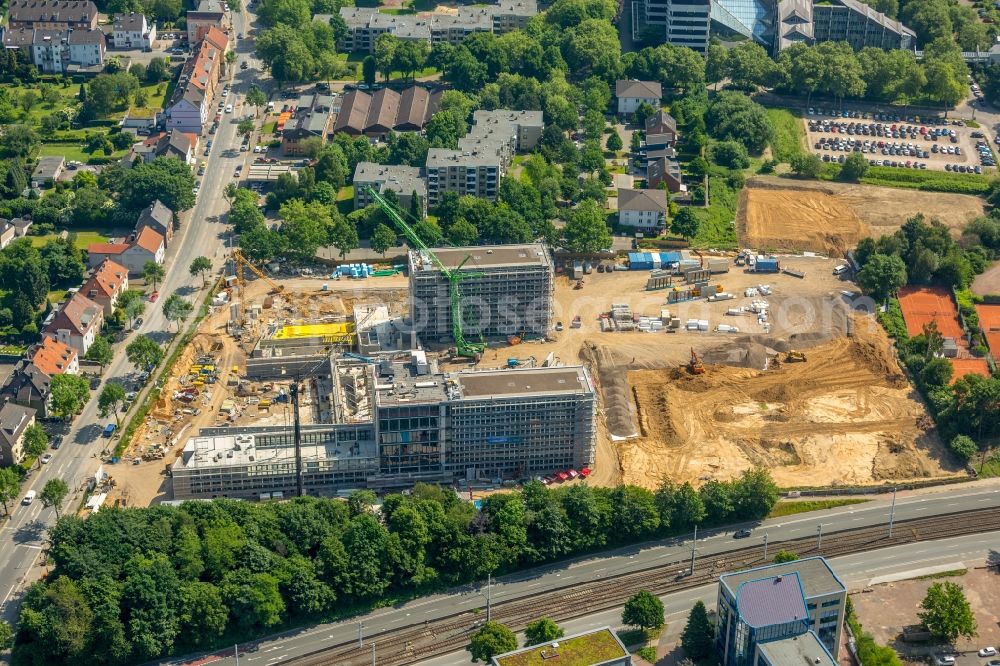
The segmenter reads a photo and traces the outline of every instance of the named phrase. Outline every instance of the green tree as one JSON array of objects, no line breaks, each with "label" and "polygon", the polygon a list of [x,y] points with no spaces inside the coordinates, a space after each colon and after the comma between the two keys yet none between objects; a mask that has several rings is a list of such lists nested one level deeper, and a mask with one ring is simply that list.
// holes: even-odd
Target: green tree
[{"label": "green tree", "polygon": [[568,214],[568,220],[564,229],[565,247],[572,252],[596,252],[610,247],[612,242],[610,231],[607,225],[604,211],[598,203],[592,200],[588,200],[579,204],[577,208]]},{"label": "green tree", "polygon": [[795,553],[790,551],[784,550],[779,550],[775,555],[773,562],[777,564],[791,562],[799,559],[799,556]]},{"label": "green tree", "polygon": [[370,86],[375,85],[378,67],[378,62],[375,56],[371,55],[367,55],[362,62],[362,74],[364,83]]},{"label": "green tree", "polygon": [[48,447],[49,443],[49,438],[43,427],[39,423],[35,423],[24,430],[24,450],[27,455],[36,458],[44,454]]},{"label": "green tree", "polygon": [[747,91],[753,91],[767,83],[772,75],[774,65],[764,48],[752,40],[742,42],[730,51],[726,60],[728,76],[735,88]]},{"label": "green tree", "polygon": [[4,508],[5,515],[9,515],[9,510],[8,503],[16,499],[20,491],[20,481],[16,471],[11,467],[0,468],[0,503]]},{"label": "green tree", "polygon": [[68,495],[70,490],[68,485],[64,480],[57,478],[48,480],[38,497],[45,507],[54,507],[57,515],[57,520],[60,515],[60,507]]},{"label": "green tree", "polygon": [[822,160],[817,156],[811,153],[799,153],[791,157],[790,165],[793,172],[799,177],[813,179],[817,178],[822,171],[823,165]]},{"label": "green tree", "polygon": [[617,152],[622,150],[624,145],[620,135],[617,131],[612,131],[605,144],[608,151]]},{"label": "green tree", "polygon": [[719,165],[734,169],[744,169],[750,166],[749,156],[744,145],[735,141],[722,141],[717,143],[712,147],[711,154],[712,161]]},{"label": "green tree", "polygon": [[182,585],[179,621],[196,645],[209,646],[225,632],[229,618],[229,610],[223,601],[220,590],[213,584],[208,582],[194,581]]},{"label": "green tree", "polygon": [[466,246],[475,243],[479,236],[479,232],[474,226],[464,218],[460,218],[448,228],[447,235],[449,241],[456,246]]},{"label": "green tree", "polygon": [[508,627],[498,622],[492,621],[485,623],[472,637],[467,650],[471,653],[473,661],[489,661],[493,656],[506,653],[517,649],[516,635]]},{"label": "green tree", "polygon": [[211,260],[204,256],[197,256],[191,263],[189,267],[189,271],[192,276],[199,274],[201,275],[203,282],[203,288],[205,285],[205,275],[207,271],[211,270],[212,266]]},{"label": "green tree", "polygon": [[385,254],[388,249],[397,245],[397,234],[389,227],[384,224],[380,223],[374,228],[370,243],[371,247],[374,251],[379,252],[384,259]]},{"label": "green tree", "polygon": [[864,176],[869,167],[868,161],[861,153],[853,152],[846,158],[839,175],[842,180],[857,182]]},{"label": "green tree", "polygon": [[103,187],[117,193],[120,206],[136,213],[146,208],[158,198],[171,211],[180,212],[190,209],[196,203],[193,191],[195,180],[192,170],[183,160],[171,157],[159,157],[148,163],[141,163],[129,169],[116,168],[105,168],[99,180]]},{"label": "green tree", "polygon": [[50,393],[53,411],[56,416],[67,420],[72,418],[89,399],[90,392],[89,385],[86,379],[78,375],[62,374],[53,377],[50,386]]},{"label": "green tree", "polygon": [[700,227],[700,219],[694,209],[686,205],[680,209],[671,221],[670,227],[672,232],[685,238],[690,239],[697,235]]},{"label": "green tree", "polygon": [[158,83],[165,80],[169,75],[169,69],[164,59],[160,57],[153,57],[150,61],[146,68],[146,82],[153,84]]},{"label": "green tree", "polygon": [[952,452],[964,463],[968,462],[977,452],[978,448],[973,440],[966,435],[956,435],[951,441],[949,445]]},{"label": "green tree", "polygon": [[566,632],[549,618],[544,617],[528,623],[525,628],[525,647],[551,642],[564,636]]},{"label": "green tree", "polygon": [[868,294],[878,302],[886,302],[888,298],[907,282],[907,276],[906,267],[902,259],[897,255],[876,254],[872,255],[857,274],[857,282],[864,290]]},{"label": "green tree", "polygon": [[338,216],[331,227],[329,235],[329,240],[340,252],[341,259],[346,258],[346,254],[359,247],[360,242],[356,227],[350,224],[343,218]]},{"label": "green tree", "polygon": [[0,620],[0,653],[10,650],[13,646],[15,637],[14,630],[8,622],[4,620]]},{"label": "green tree", "polygon": [[0,149],[6,156],[16,158],[27,158],[34,154],[35,150],[39,144],[39,138],[33,127],[27,124],[8,125],[0,139]]},{"label": "green tree", "polygon": [[117,307],[121,308],[129,320],[130,327],[134,324],[134,320],[144,312],[146,302],[144,294],[140,291],[133,289],[128,289],[119,296],[117,303]]},{"label": "green tree", "polygon": [[162,360],[164,352],[160,346],[147,335],[138,335],[126,348],[126,356],[130,362],[136,367],[142,369],[150,369],[156,366]]},{"label": "green tree", "polygon": [[948,358],[931,358],[921,369],[919,375],[921,383],[926,387],[930,388],[947,386],[949,384],[953,374],[953,367]]},{"label": "green tree", "polygon": [[622,624],[646,630],[658,629],[663,626],[665,619],[663,602],[649,591],[642,590],[633,595],[626,601],[622,615]]},{"label": "green tree", "polygon": [[104,369],[113,359],[113,350],[108,337],[97,335],[85,355],[85,359],[98,363],[100,365],[102,374]]},{"label": "green tree", "polygon": [[977,623],[963,589],[959,584],[947,581],[932,584],[921,604],[922,611],[918,613],[918,617],[935,638],[953,642],[960,637],[971,639],[977,635]]},{"label": "green tree", "polygon": [[106,382],[104,387],[99,396],[98,403],[99,413],[102,418],[107,418],[109,414],[113,414],[117,424],[120,428],[120,418],[119,414],[120,408],[124,403],[126,394],[124,387],[119,382]]},{"label": "green tree", "polygon": [[180,323],[186,320],[191,314],[193,310],[193,305],[187,300],[175,292],[167,298],[163,305],[163,313],[168,322],[174,323],[179,331]]},{"label": "green tree", "polygon": [[261,88],[256,85],[252,85],[248,90],[245,97],[246,104],[252,105],[255,109],[255,116],[259,116],[259,111],[261,107],[266,107],[268,103],[268,96]]},{"label": "green tree", "polygon": [[[722,91],[716,95],[705,115],[705,124],[713,137],[722,140],[733,140],[742,143],[751,154],[760,154],[773,138],[774,130],[766,110],[747,96],[734,91]],[[760,46],[752,42],[744,42],[748,46],[762,50]],[[743,48],[742,44],[732,51]]]},{"label": "green tree", "polygon": [[638,153],[642,147],[643,141],[643,136],[641,131],[633,131],[631,135],[630,144],[630,148],[633,153]]},{"label": "green tree", "polygon": [[151,260],[144,263],[142,274],[143,278],[147,283],[151,283],[154,291],[156,291],[158,284],[165,277],[165,270],[162,264],[152,260]]},{"label": "green tree", "polygon": [[689,614],[687,622],[681,636],[681,643],[686,656],[694,660],[700,660],[712,653],[714,645],[714,627],[709,617],[704,603],[699,600],[692,608]]},{"label": "green tree", "polygon": [[253,132],[255,128],[254,121],[250,119],[244,119],[239,122],[237,126],[237,133],[242,136],[249,137]]}]

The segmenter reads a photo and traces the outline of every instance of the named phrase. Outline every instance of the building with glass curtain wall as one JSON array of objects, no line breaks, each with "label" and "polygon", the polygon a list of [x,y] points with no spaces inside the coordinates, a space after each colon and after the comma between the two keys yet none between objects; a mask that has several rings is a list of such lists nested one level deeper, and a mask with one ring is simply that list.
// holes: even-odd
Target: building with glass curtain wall
[{"label": "building with glass curtain wall", "polygon": [[807,649],[810,642],[818,643],[825,654],[813,649],[820,662],[836,663],[845,613],[846,587],[822,556],[787,563],[765,566],[720,577],[718,597],[717,646],[723,666],[757,666],[762,660],[771,663],[766,654],[762,657],[760,647],[780,641],[795,640],[795,645],[782,647],[773,644],[772,656]]}]

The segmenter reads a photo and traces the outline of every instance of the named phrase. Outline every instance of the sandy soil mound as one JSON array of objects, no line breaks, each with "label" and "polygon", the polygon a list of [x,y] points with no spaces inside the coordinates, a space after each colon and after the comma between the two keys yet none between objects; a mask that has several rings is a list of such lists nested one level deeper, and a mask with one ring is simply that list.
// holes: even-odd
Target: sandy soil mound
[{"label": "sandy soil mound", "polygon": [[693,377],[680,368],[629,371],[628,378],[641,433],[620,448],[625,482],[654,487],[665,474],[676,482],[732,478],[750,466],[764,465],[781,486],[879,483],[883,481],[944,475],[957,471],[941,461],[947,457],[920,402],[916,400],[882,332],[864,327],[850,338],[841,336],[807,351],[806,363],[786,363],[767,371],[746,367],[710,365],[706,374]]}]

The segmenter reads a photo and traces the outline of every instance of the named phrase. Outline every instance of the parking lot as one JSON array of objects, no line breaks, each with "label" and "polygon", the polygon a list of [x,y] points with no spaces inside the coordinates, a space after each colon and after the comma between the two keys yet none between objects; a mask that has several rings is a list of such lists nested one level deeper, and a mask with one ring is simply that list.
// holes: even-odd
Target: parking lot
[{"label": "parking lot", "polygon": [[982,130],[969,128],[960,121],[950,121],[941,117],[923,117],[846,111],[839,114],[821,109],[810,109],[804,121],[810,149],[827,163],[842,163],[851,152],[861,152],[872,165],[927,170],[953,171],[957,173],[988,173],[996,166],[995,157]]}]

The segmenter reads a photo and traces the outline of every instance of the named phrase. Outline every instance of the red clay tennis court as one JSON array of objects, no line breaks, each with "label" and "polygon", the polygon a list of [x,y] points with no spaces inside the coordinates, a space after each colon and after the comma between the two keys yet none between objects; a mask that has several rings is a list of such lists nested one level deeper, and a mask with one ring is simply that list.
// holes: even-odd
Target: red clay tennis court
[{"label": "red clay tennis court", "polygon": [[952,384],[958,379],[968,374],[975,374],[987,377],[991,376],[988,363],[984,358],[953,358],[950,359],[953,369],[952,380]]},{"label": "red clay tennis court", "polygon": [[916,287],[909,286],[899,289],[898,298],[907,328],[908,333],[911,337],[922,334],[924,325],[935,320],[941,335],[946,338],[954,338],[959,345],[963,345],[964,333],[959,320],[957,309],[947,289],[940,287]]},{"label": "red clay tennis court", "polygon": [[977,304],[976,308],[980,321],[980,325],[989,348],[994,360],[1000,359],[1000,305],[995,305]]}]

